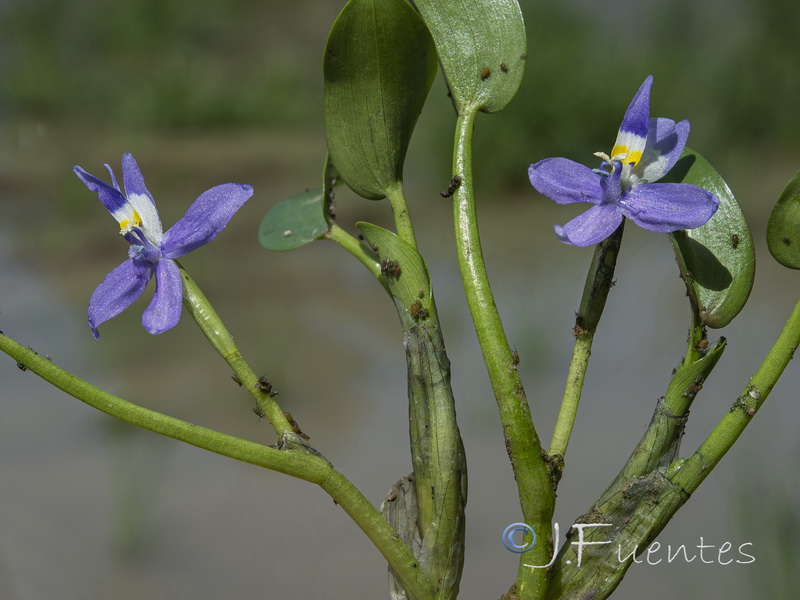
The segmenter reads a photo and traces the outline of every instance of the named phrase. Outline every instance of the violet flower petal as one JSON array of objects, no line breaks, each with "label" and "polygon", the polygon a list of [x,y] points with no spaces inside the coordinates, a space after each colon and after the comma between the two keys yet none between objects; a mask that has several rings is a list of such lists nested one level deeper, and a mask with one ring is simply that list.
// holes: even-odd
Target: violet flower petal
[{"label": "violet flower petal", "polygon": [[690,123],[686,120],[676,123],[670,119],[664,118],[652,118],[650,122],[647,147],[639,164],[632,169],[631,175],[634,182],[655,182],[662,178],[674,165],[680,157],[685,147],[690,130]]},{"label": "violet flower petal", "polygon": [[165,258],[177,258],[211,241],[228,223],[235,213],[253,194],[253,186],[229,183],[217,186],[206,191],[191,205],[185,215],[162,236],[161,250]]},{"label": "violet flower petal", "polygon": [[649,124],[650,98],[650,93],[653,82],[653,76],[649,75],[640,87],[627,109],[620,127],[611,155],[612,157],[622,154],[627,154],[629,159],[624,162],[638,162],[645,148]]},{"label": "violet flower petal", "polygon": [[715,195],[702,188],[687,183],[655,183],[636,186],[621,198],[618,206],[624,216],[632,220],[639,226],[650,231],[666,233],[682,229],[692,229],[704,225],[715,213],[720,202]]},{"label": "violet flower petal", "polygon": [[118,213],[126,208],[128,204],[127,200],[121,192],[102,180],[90,174],[80,167],[76,165],[72,170],[90,190],[97,193],[101,202],[108,211],[113,214]]},{"label": "violet flower petal", "polygon": [[174,327],[179,321],[181,315],[183,294],[181,277],[179,269],[173,260],[162,259],[155,265],[156,285],[156,291],[150,304],[143,314],[142,323],[145,329],[152,334],[160,334]]},{"label": "violet flower petal", "polygon": [[542,194],[559,204],[567,204],[577,202],[590,202],[596,204],[602,201],[604,197],[600,182],[602,176],[594,172],[588,167],[565,158],[548,158],[531,165],[529,169],[529,179],[534,188]]},{"label": "violet flower petal", "polygon": [[111,180],[114,188],[122,193],[122,191],[118,182],[114,171],[112,167],[107,163],[105,163],[104,166],[110,174]]},{"label": "violet flower petal", "polygon": [[153,198],[145,185],[143,176],[134,157],[129,153],[125,153],[122,158],[122,169],[124,186],[127,199],[139,216],[142,229],[155,245],[159,245],[163,231],[159,215]]},{"label": "violet flower petal", "polygon": [[143,292],[153,273],[153,267],[149,262],[142,260],[128,259],[110,272],[92,294],[88,309],[88,321],[95,339],[99,339],[99,333],[97,329],[102,323],[118,315],[131,305]]},{"label": "violet flower petal", "polygon": [[570,221],[562,227],[557,225],[553,227],[559,240],[565,243],[583,247],[598,243],[613,234],[624,219],[616,204],[600,204],[590,208]]},{"label": "violet flower petal", "polygon": [[154,199],[146,187],[143,176],[137,162],[131,153],[124,153],[122,159],[122,167],[123,181],[126,195],[129,197],[132,195],[142,195],[148,198],[153,205],[155,205]]}]

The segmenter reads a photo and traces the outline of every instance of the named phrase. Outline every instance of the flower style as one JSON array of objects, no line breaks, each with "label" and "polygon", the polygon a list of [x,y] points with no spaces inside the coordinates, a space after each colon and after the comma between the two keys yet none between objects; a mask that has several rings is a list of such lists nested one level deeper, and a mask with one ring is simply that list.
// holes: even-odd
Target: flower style
[{"label": "flower style", "polygon": [[688,121],[675,122],[667,118],[649,118],[650,92],[653,80],[652,74],[644,81],[627,109],[610,156],[603,153],[595,153],[602,161],[599,169],[593,169],[564,158],[547,158],[529,167],[529,178],[534,188],[557,203],[589,202],[595,205],[563,226],[554,226],[559,241],[578,246],[591,246],[609,237],[626,217],[644,229],[663,233],[702,226],[714,215],[720,202],[715,195],[697,186],[681,183],[653,183],[663,177],[676,163],[684,149],[690,128]]},{"label": "flower style", "polygon": [[152,196],[146,187],[139,167],[131,154],[126,152],[122,159],[122,170],[125,194],[120,188],[112,168],[107,164],[113,187],[77,166],[72,169],[90,190],[97,193],[100,200],[120,225],[120,233],[130,245],[128,259],[108,274],[92,295],[88,309],[88,321],[95,339],[99,339],[98,326],[128,308],[142,293],[152,277],[156,277],[156,289],[153,300],[143,314],[142,324],[149,333],[156,334],[169,330],[177,324],[181,316],[183,293],[180,271],[174,260],[211,241],[228,223],[235,213],[253,194],[252,186],[230,183],[220,185],[203,192],[189,208],[185,215],[167,231],[163,233],[161,221]]}]

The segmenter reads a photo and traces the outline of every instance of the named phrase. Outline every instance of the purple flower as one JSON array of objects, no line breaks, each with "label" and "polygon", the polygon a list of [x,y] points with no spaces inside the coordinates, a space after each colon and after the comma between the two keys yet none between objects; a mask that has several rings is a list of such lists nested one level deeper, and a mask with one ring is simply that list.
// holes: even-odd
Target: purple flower
[{"label": "purple flower", "polygon": [[162,333],[174,327],[180,319],[183,293],[180,271],[174,260],[211,241],[228,223],[234,214],[253,194],[252,186],[230,183],[217,186],[201,194],[180,220],[167,231],[163,233],[160,218],[153,199],[146,187],[139,167],[131,154],[126,152],[121,160],[125,194],[120,188],[112,168],[107,164],[113,187],[76,166],[72,169],[91,191],[97,192],[99,199],[120,225],[120,233],[130,245],[128,259],[108,274],[92,295],[88,309],[88,321],[95,339],[99,339],[98,326],[128,308],[142,293],[152,277],[156,277],[156,289],[153,300],[143,314],[142,322],[145,329],[152,334]]},{"label": "purple flower", "polygon": [[644,229],[663,233],[703,226],[714,214],[720,202],[715,195],[697,186],[680,183],[656,183],[675,165],[685,146],[690,127],[686,120],[677,123],[667,118],[649,118],[650,92],[653,80],[652,74],[644,81],[627,109],[610,156],[603,153],[595,153],[602,161],[599,169],[593,169],[564,158],[548,158],[530,166],[529,177],[534,188],[557,203],[589,202],[595,205],[563,226],[555,226],[555,232],[560,241],[578,246],[593,245],[609,237],[626,217]]}]

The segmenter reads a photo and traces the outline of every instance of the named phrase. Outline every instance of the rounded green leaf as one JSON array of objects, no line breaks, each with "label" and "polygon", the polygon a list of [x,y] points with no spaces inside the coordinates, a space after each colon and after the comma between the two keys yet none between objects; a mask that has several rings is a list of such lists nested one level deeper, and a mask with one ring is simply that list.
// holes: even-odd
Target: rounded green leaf
[{"label": "rounded green leaf", "polygon": [[774,258],[781,264],[791,269],[800,269],[800,172],[798,172],[783,191],[770,216],[767,228],[767,240],[769,249]]},{"label": "rounded green leaf", "polygon": [[416,0],[415,4],[432,34],[443,70],[459,114],[475,110],[491,113],[501,111],[516,94],[523,77],[527,56],[527,43],[523,17],[517,0]]},{"label": "rounded green leaf", "polygon": [[433,41],[421,18],[405,0],[350,0],[335,21],[328,40],[324,60],[324,110],[326,138],[331,159],[342,178],[358,194],[369,199],[382,199],[402,178],[402,168],[411,135],[435,76],[436,68],[436,55]]},{"label": "rounded green leaf", "polygon": [[318,189],[306,191],[283,200],[272,208],[263,219],[259,231],[259,241],[264,248],[274,251],[287,251],[295,249],[323,236],[328,230],[328,225],[324,217],[323,208],[323,190]]},{"label": "rounded green leaf", "polygon": [[716,170],[698,153],[686,148],[681,158],[662,181],[694,184],[715,194],[720,202],[718,210],[709,222],[699,228],[674,232],[670,236],[682,276],[687,286],[689,296],[704,324],[713,328],[720,328],[730,323],[746,303],[753,285],[755,266],[755,252],[749,225],[728,186]]}]

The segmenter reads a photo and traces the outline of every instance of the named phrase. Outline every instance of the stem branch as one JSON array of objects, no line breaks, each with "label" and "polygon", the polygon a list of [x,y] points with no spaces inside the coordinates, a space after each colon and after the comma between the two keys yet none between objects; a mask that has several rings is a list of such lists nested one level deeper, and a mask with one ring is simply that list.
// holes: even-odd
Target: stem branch
[{"label": "stem branch", "polygon": [[[334,469],[328,461],[297,444],[288,444],[280,449],[251,442],[192,424],[134,404],[90,384],[8,337],[0,333],[0,349],[31,371],[61,390],[100,411],[133,425],[230,458],[286,474],[319,485],[348,514],[379,550],[393,569],[411,598],[422,600],[432,597],[432,586],[418,567],[416,557],[377,510],[350,481]],[[294,436],[290,431],[285,437]]]},{"label": "stem branch", "polygon": [[674,465],[671,480],[682,487],[689,494],[694,492],[736,441],[767,398],[800,344],[800,302],[798,302],[775,342],[760,366],[731,408],[692,456],[679,464]]}]

